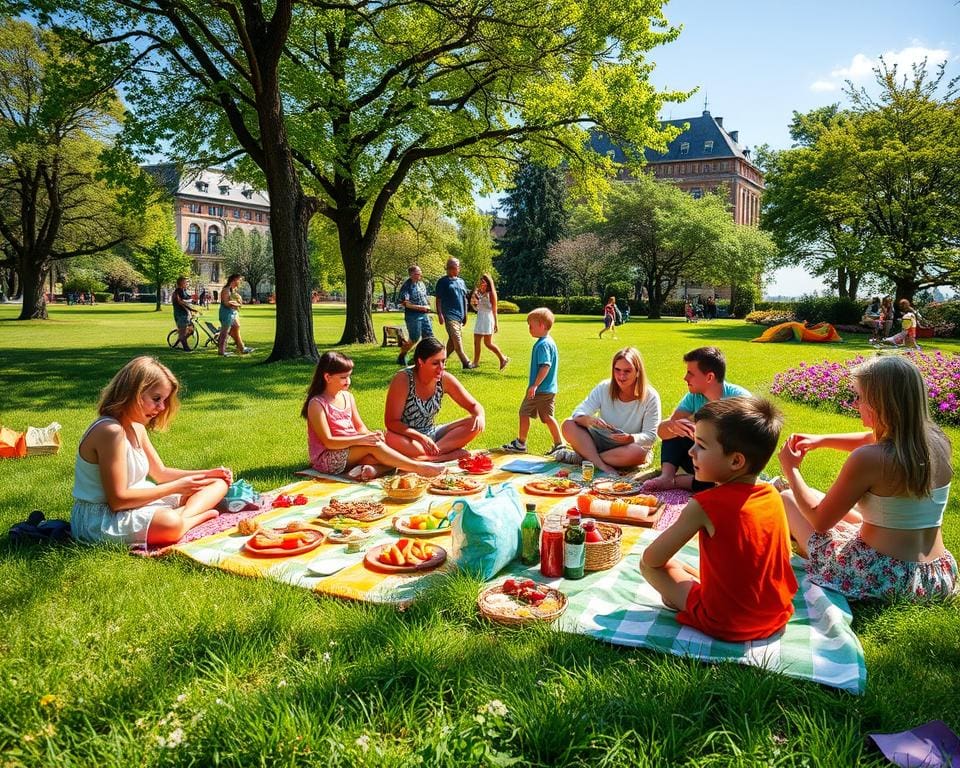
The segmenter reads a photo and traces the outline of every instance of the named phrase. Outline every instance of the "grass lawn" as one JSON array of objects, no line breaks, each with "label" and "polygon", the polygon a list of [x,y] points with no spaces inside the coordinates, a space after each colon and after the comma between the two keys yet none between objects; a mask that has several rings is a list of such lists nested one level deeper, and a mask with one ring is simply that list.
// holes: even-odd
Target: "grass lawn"
[{"label": "grass lawn", "polygon": [[[868,690],[861,698],[734,665],[712,666],[543,630],[509,631],[482,623],[473,607],[478,583],[453,576],[407,611],[316,597],[300,589],[204,569],[182,559],[146,560],[109,547],[13,548],[0,538],[0,766],[259,765],[495,765],[591,765],[886,765],[864,739],[868,731],[894,731],[938,717],[960,731],[960,606],[855,606],[855,627],[867,652]],[[157,354],[181,379],[182,408],[170,431],[153,437],[160,453],[171,466],[202,467],[226,464],[263,491],[285,483],[307,463],[305,425],[298,412],[313,368],[296,364],[260,366],[273,339],[272,307],[243,309],[243,339],[259,351],[248,357],[217,358],[213,351],[179,354],[164,343],[173,323],[169,308],[156,314],[149,305],[54,307],[50,322],[14,322],[18,307],[0,304],[0,422],[15,429],[61,422],[64,448],[59,456],[0,461],[0,528],[4,531],[36,507],[53,517],[68,517],[77,439],[92,420],[99,390],[122,364],[137,354]],[[710,342],[726,350],[730,380],[764,394],[776,372],[803,360],[843,360],[867,349],[865,335],[837,345],[748,344],[758,329],[733,320],[688,325],[679,320],[634,320],[619,330],[620,340],[598,339],[598,318],[561,318],[553,331],[561,353],[558,416],[567,414],[597,381],[609,375],[611,353],[624,344],[639,346],[667,416],[685,390],[681,354]],[[487,409],[487,431],[478,446],[497,446],[515,436],[517,407],[525,387],[531,341],[521,316],[503,316],[498,340],[513,362],[502,375],[487,352],[478,371],[456,373]],[[394,351],[371,347],[345,349],[357,362],[352,385],[367,425],[381,425],[386,384],[396,368]],[[789,431],[847,431],[859,428],[856,419],[781,401]],[[827,486],[840,467],[841,455],[821,450],[804,462],[805,474],[814,485]],[[342,309],[315,308],[317,346],[333,343],[341,332]],[[952,495],[944,527],[947,545],[960,554],[959,502]],[[531,451],[549,448],[546,429],[536,423],[531,430]],[[959,344],[949,340],[939,346],[956,353]],[[397,314],[385,314],[376,323],[399,321]],[[960,430],[947,431],[960,451]]]}]

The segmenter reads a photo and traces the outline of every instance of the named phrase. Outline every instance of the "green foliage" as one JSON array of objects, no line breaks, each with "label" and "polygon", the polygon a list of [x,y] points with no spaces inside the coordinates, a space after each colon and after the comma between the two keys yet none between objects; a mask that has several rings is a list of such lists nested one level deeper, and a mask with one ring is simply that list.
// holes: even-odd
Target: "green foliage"
[{"label": "green foliage", "polygon": [[934,327],[935,335],[939,337],[955,337],[960,336],[960,300],[950,300],[948,301],[927,303],[922,309],[922,316],[925,322]]},{"label": "green foliage", "polygon": [[[598,296],[570,296],[567,300],[568,313],[576,315],[598,315],[602,313],[604,301]],[[632,313],[635,310],[631,309]]]},{"label": "green foliage", "polygon": [[754,310],[756,302],[760,295],[759,288],[753,283],[737,284],[734,289],[729,311],[732,316],[736,318],[744,318]]},{"label": "green foliage", "polygon": [[611,296],[616,296],[619,300],[629,300],[633,294],[633,284],[623,281],[612,281],[606,284],[603,293],[604,301]]},{"label": "green foliage", "polygon": [[274,265],[272,241],[257,230],[246,231],[239,227],[234,227],[223,238],[220,245],[220,251],[224,259],[224,268],[228,274],[241,274],[250,287],[253,298],[261,300],[262,293],[260,287],[262,283],[271,282],[274,278]]},{"label": "green foliage", "polygon": [[67,293],[78,293],[83,292],[87,294],[94,294],[104,292],[106,288],[105,284],[101,281],[99,273],[93,269],[87,269],[80,267],[73,267],[68,270],[65,278],[63,282],[63,290]]},{"label": "green foliage", "polygon": [[432,282],[444,274],[446,262],[456,241],[457,235],[454,225],[434,206],[424,206],[406,209],[392,206],[373,251],[373,272],[391,298],[395,298],[400,286],[408,277],[408,267],[419,263],[426,280]]},{"label": "green foliage", "polygon": [[177,239],[172,235],[172,227],[157,236],[153,242],[132,252],[131,257],[139,270],[149,281],[155,292],[155,309],[160,310],[161,286],[174,284],[179,277],[190,275],[191,259],[183,251]]},{"label": "green foliage", "polygon": [[482,274],[490,274],[496,283],[498,275],[493,267],[493,259],[496,252],[491,232],[492,217],[471,207],[458,216],[457,240],[447,246],[450,254],[460,260],[461,270],[460,275],[469,287],[476,286]]},{"label": "green foliage", "polygon": [[112,293],[108,292],[95,292],[94,297],[97,302],[104,303],[113,301],[114,297]]},{"label": "green foliage", "polygon": [[520,310],[518,305],[512,301],[498,298],[497,307],[498,314],[518,314]]},{"label": "green foliage", "polygon": [[756,309],[747,314],[744,318],[745,322],[765,325],[770,326],[795,321],[795,317],[792,310],[776,309]]},{"label": "green foliage", "polygon": [[756,310],[781,310],[787,312],[793,312],[796,306],[796,301],[765,301],[761,300],[756,302],[755,307]]},{"label": "green foliage", "polygon": [[823,297],[805,295],[796,302],[794,312],[797,321],[801,322],[805,321],[811,324],[826,322],[835,325],[856,325],[860,320],[863,314],[863,308],[860,303],[849,298]]}]

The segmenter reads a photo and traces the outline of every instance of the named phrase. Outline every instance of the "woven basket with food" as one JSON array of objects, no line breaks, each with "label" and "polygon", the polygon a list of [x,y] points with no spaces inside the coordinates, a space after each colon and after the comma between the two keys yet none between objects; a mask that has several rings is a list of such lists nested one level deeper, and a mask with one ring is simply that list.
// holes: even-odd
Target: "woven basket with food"
[{"label": "woven basket with food", "polygon": [[519,626],[541,622],[553,622],[567,609],[567,597],[558,590],[538,584],[531,580],[522,580],[508,579],[502,584],[488,588],[480,593],[477,602],[480,613],[489,620],[507,626]]},{"label": "woven basket with food", "polygon": [[406,473],[385,478],[381,482],[381,486],[388,500],[406,502],[417,500],[424,495],[430,483],[430,479],[422,477],[413,473]]}]

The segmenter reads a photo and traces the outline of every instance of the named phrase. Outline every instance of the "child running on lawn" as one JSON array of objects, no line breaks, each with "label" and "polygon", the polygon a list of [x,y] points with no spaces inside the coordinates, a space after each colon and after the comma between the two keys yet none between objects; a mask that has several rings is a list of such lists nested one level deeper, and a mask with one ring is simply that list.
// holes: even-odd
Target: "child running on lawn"
[{"label": "child running on lawn", "polygon": [[[793,612],[792,598],[799,587],[790,563],[791,549],[785,509],[776,488],[766,483],[757,483],[757,477],[777,447],[783,416],[768,401],[753,397],[737,397],[707,403],[695,413],[695,441],[690,451],[697,480],[717,483],[715,487],[696,493],[673,524],[646,548],[640,561],[644,578],[660,593],[666,606],[678,610],[677,620],[720,640],[739,642],[766,638],[783,629]],[[698,573],[672,557],[694,534],[699,533],[700,569]]]},{"label": "child running on lawn", "polygon": [[354,397],[348,390],[354,365],[350,358],[337,352],[325,352],[320,358],[300,414],[308,421],[308,444],[311,466],[318,471],[330,474],[343,474],[349,467],[348,478],[364,482],[383,474],[392,467],[426,476],[436,476],[444,470],[438,465],[410,459],[386,445],[382,431],[370,431],[359,416]]},{"label": "child running on lawn", "polygon": [[192,528],[218,515],[215,507],[225,495],[233,473],[225,467],[203,470],[167,468],[151,444],[147,431],[164,429],[177,412],[179,382],[170,370],[152,357],[142,356],[130,361],[116,374],[101,394],[97,418],[80,439],[76,458],[71,529],[75,538],[82,541],[119,543],[132,546],[173,544]]},{"label": "child running on lawn", "polygon": [[554,322],[554,314],[548,308],[536,308],[527,315],[528,330],[531,336],[537,339],[532,350],[528,386],[525,397],[520,407],[518,437],[502,447],[506,452],[525,453],[527,449],[526,438],[529,430],[531,417],[537,416],[547,425],[553,440],[553,446],[548,455],[564,448],[559,425],[554,416],[554,401],[558,389],[557,380],[559,359],[557,346],[549,334]]}]

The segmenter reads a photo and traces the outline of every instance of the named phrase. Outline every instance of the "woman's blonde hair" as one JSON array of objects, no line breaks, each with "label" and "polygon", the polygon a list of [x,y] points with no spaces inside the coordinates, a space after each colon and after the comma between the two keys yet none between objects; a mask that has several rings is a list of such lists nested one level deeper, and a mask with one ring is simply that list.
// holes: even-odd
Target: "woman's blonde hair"
[{"label": "woman's blonde hair", "polygon": [[647,379],[643,362],[640,352],[634,347],[627,347],[616,352],[612,360],[611,367],[610,392],[611,397],[615,402],[621,393],[615,377],[614,368],[618,360],[624,360],[632,366],[637,373],[634,395],[640,400],[644,400],[647,394]]},{"label": "woman's blonde hair", "polygon": [[874,412],[874,431],[877,443],[887,446],[897,486],[911,496],[924,498],[932,489],[933,473],[931,463],[931,437],[940,432],[930,417],[926,385],[917,366],[904,356],[884,356],[869,359],[854,369],[852,375],[859,388],[860,396]]},{"label": "woman's blonde hair", "polygon": [[169,384],[171,391],[166,401],[164,410],[145,425],[149,429],[163,430],[175,415],[179,407],[178,391],[179,383],[175,375],[165,366],[156,359],[148,356],[140,356],[131,360],[119,371],[102,391],[98,407],[98,414],[120,420],[135,405],[144,391],[161,382]]}]

